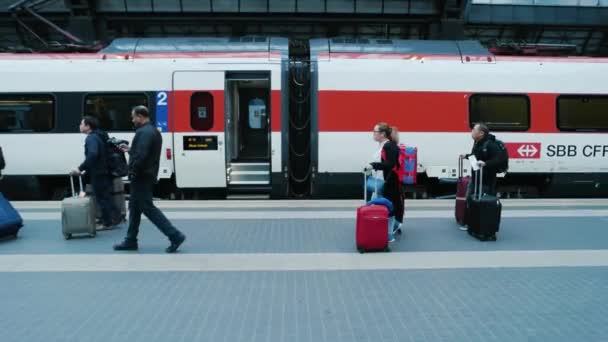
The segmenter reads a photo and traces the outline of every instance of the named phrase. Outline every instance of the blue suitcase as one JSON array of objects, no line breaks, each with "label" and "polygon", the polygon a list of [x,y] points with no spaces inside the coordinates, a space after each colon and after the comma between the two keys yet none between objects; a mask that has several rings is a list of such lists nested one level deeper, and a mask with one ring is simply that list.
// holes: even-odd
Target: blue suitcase
[{"label": "blue suitcase", "polygon": [[23,220],[19,214],[5,197],[0,192],[0,238],[12,236],[17,237],[18,231],[23,225]]}]

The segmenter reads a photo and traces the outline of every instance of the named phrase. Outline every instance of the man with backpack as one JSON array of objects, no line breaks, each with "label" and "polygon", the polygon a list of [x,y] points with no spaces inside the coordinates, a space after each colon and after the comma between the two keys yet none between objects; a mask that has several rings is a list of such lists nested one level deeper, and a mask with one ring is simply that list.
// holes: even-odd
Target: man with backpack
[{"label": "man with backpack", "polygon": [[[503,143],[490,133],[488,126],[482,123],[478,123],[473,127],[471,135],[474,141],[471,153],[466,155],[461,155],[460,158],[467,158],[473,154],[476,158],[478,166],[483,167],[482,192],[489,195],[496,195],[496,177],[497,173],[506,172],[508,167],[508,155],[505,147]],[[473,195],[474,190],[474,186],[478,180],[478,172],[472,172],[471,180],[468,185],[466,198],[468,198]],[[467,230],[467,226],[462,226],[460,230]]]},{"label": "man with backpack", "polygon": [[120,223],[120,214],[113,202],[111,198],[112,178],[108,164],[108,153],[106,147],[108,136],[105,132],[98,130],[99,122],[95,117],[89,116],[84,116],[80,124],[80,131],[87,135],[85,142],[85,161],[77,168],[71,171],[71,175],[79,176],[85,171],[89,176],[96,202],[100,208],[102,213],[102,224],[97,229],[110,229]]}]

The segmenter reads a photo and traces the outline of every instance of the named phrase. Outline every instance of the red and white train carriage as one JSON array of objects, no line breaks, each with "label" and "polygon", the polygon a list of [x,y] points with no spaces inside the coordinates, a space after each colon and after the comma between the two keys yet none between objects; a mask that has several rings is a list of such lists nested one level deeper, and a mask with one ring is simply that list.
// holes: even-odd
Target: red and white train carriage
[{"label": "red and white train carriage", "polygon": [[476,121],[485,121],[510,150],[510,170],[503,183],[514,189],[523,188],[547,192],[562,183],[574,185],[579,195],[603,194],[608,170],[608,87],[608,59],[571,57],[528,57],[496,56],[472,41],[310,40],[310,56],[290,56],[288,40],[280,38],[149,38],[145,39],[118,39],[100,52],[89,54],[0,54],[0,142],[7,160],[6,176],[36,176],[45,184],[64,184],[63,175],[81,160],[83,137],[76,131],[82,114],[96,115],[111,135],[128,139],[133,136],[128,110],[136,104],[148,104],[164,139],[159,178],[167,194],[186,189],[258,192],[262,190],[277,198],[303,194],[315,197],[344,197],[357,195],[361,190],[361,170],[375,150],[370,131],[376,122],[385,121],[400,128],[402,142],[419,147],[420,192],[432,191],[441,179],[455,179],[458,154],[471,148],[470,127]]}]

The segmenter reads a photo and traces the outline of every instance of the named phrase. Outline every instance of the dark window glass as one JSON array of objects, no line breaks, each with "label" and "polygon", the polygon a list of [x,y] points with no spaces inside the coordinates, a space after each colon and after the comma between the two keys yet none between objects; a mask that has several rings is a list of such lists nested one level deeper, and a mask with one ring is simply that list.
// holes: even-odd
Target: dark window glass
[{"label": "dark window glass", "polygon": [[99,119],[101,129],[107,131],[129,131],[133,130],[133,125],[131,121],[131,112],[132,108],[138,105],[148,106],[148,99],[146,95],[142,93],[134,93],[130,94],[88,94],[85,98],[85,115],[91,115]]},{"label": "dark window glass", "polygon": [[472,127],[479,122],[484,122],[492,131],[525,131],[529,129],[530,125],[530,105],[528,97],[524,95],[488,94],[475,94],[470,97],[469,106],[469,116],[470,126]]},{"label": "dark window glass", "polygon": [[5,132],[48,132],[54,128],[55,120],[55,112],[54,97],[50,95],[36,94],[2,94],[0,97],[0,131]]},{"label": "dark window glass", "polygon": [[557,126],[560,130],[569,131],[579,130],[600,131],[608,130],[608,96],[563,95],[558,97],[557,102]]},{"label": "dark window glass", "polygon": [[214,114],[213,97],[210,93],[204,92],[196,92],[191,97],[191,104],[190,108],[191,116],[191,127],[195,130],[201,131],[205,131],[209,130],[213,127],[214,119]]}]

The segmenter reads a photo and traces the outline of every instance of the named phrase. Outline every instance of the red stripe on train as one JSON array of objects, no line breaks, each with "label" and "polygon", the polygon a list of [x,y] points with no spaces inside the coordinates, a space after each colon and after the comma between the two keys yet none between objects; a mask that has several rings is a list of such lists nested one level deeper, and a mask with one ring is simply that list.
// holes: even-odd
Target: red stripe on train
[{"label": "red stripe on train", "polygon": [[[385,122],[398,127],[400,131],[419,132],[461,132],[470,131],[469,123],[468,102],[469,96],[473,93],[463,92],[425,92],[403,91],[331,91],[327,90],[318,92],[318,113],[319,131],[335,132],[370,131],[377,122]],[[558,94],[528,94],[531,106],[531,126],[527,133],[553,133],[558,132],[556,125],[555,102]]]}]

